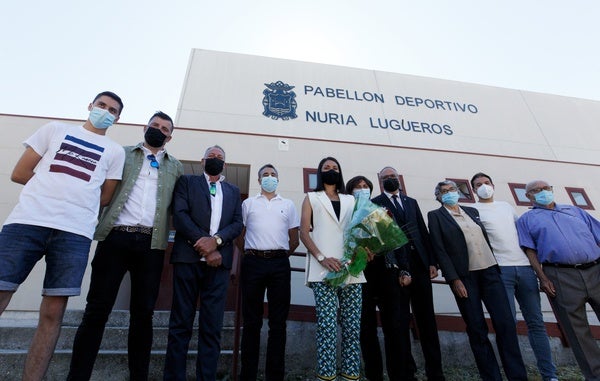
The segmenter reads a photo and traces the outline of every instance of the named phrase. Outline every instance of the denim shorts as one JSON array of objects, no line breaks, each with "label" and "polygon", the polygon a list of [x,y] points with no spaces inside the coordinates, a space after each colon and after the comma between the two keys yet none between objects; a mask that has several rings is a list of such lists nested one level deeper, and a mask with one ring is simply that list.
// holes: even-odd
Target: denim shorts
[{"label": "denim shorts", "polygon": [[0,291],[16,291],[18,287],[27,277],[37,262],[45,256],[46,267],[42,295],[49,296],[80,296],[82,279],[86,269],[91,243],[89,238],[73,233],[46,227],[23,224],[9,224],[4,226],[0,232]]}]

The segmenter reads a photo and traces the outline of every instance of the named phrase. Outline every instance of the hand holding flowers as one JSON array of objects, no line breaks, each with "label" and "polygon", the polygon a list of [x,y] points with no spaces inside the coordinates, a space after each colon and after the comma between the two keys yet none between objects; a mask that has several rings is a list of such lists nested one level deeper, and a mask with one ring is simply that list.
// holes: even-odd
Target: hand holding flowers
[{"label": "hand holding flowers", "polygon": [[[394,250],[409,242],[406,235],[385,209],[371,202],[368,197],[359,197],[356,202],[351,221],[344,235],[344,254],[341,260],[342,267],[337,271],[329,271],[325,278],[326,282],[333,286],[342,286],[347,284],[350,276],[358,276],[365,269],[367,262],[375,256]],[[410,284],[410,278],[401,281],[406,285]]]}]

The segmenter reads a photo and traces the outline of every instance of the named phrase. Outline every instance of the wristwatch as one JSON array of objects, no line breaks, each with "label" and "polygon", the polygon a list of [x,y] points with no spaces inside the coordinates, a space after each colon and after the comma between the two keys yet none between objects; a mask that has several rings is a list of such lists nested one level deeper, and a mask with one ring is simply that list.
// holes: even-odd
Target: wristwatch
[{"label": "wristwatch", "polygon": [[326,258],[323,254],[319,253],[321,254],[318,254],[317,259],[319,263],[326,259]]},{"label": "wristwatch", "polygon": [[220,247],[223,243],[223,241],[221,237],[217,235],[214,235],[213,238],[215,238],[217,246],[218,247]]}]

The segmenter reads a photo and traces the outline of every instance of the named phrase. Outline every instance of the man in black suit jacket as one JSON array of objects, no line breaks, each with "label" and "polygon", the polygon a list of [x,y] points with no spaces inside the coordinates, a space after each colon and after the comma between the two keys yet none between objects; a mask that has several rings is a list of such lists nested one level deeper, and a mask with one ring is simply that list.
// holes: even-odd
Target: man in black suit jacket
[{"label": "man in black suit jacket", "polygon": [[[427,228],[416,200],[401,194],[399,190],[398,172],[393,167],[384,167],[378,175],[383,184],[384,193],[374,198],[373,202],[386,208],[394,217],[398,225],[402,227],[409,239],[408,244],[383,258],[377,257],[366,266],[365,273],[367,282],[363,289],[363,313],[361,327],[361,344],[365,367],[366,377],[371,381],[382,380],[382,360],[376,333],[375,305],[379,305],[385,344],[386,366],[390,380],[415,380],[414,376],[416,368],[410,347],[410,303],[417,322],[428,380],[445,380],[441,362],[441,354],[434,309],[431,281],[438,273]],[[399,272],[409,269],[412,277],[410,284],[403,287],[398,278]]]},{"label": "man in black suit jacket", "polygon": [[200,297],[198,347],[196,367],[196,380],[214,380],[216,376],[217,364],[220,352],[220,340],[229,275],[233,257],[233,242],[243,229],[240,193],[237,187],[223,181],[222,173],[225,161],[225,152],[220,146],[212,146],[207,149],[203,159],[205,173],[201,176],[186,175],[179,178],[173,194],[173,222],[176,232],[171,258],[173,266],[173,302],[170,318],[167,351],[165,365],[164,380],[185,380],[188,345],[191,338],[198,297]]}]

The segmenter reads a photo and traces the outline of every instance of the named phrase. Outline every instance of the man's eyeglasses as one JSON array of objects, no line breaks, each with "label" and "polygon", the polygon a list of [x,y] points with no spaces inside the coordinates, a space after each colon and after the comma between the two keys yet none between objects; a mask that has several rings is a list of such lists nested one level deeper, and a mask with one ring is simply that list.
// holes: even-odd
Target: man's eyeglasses
[{"label": "man's eyeglasses", "polygon": [[155,155],[151,154],[146,157],[150,160],[150,163],[151,167],[158,169],[159,167],[159,163],[156,159]]},{"label": "man's eyeglasses", "polygon": [[447,194],[449,192],[454,192],[458,190],[454,187],[450,187],[452,188],[441,189],[440,192],[440,194]]},{"label": "man's eyeglasses", "polygon": [[553,187],[551,186],[545,186],[543,187],[530,189],[528,193],[532,194],[536,194],[542,191],[543,190],[549,191],[553,191]]}]

